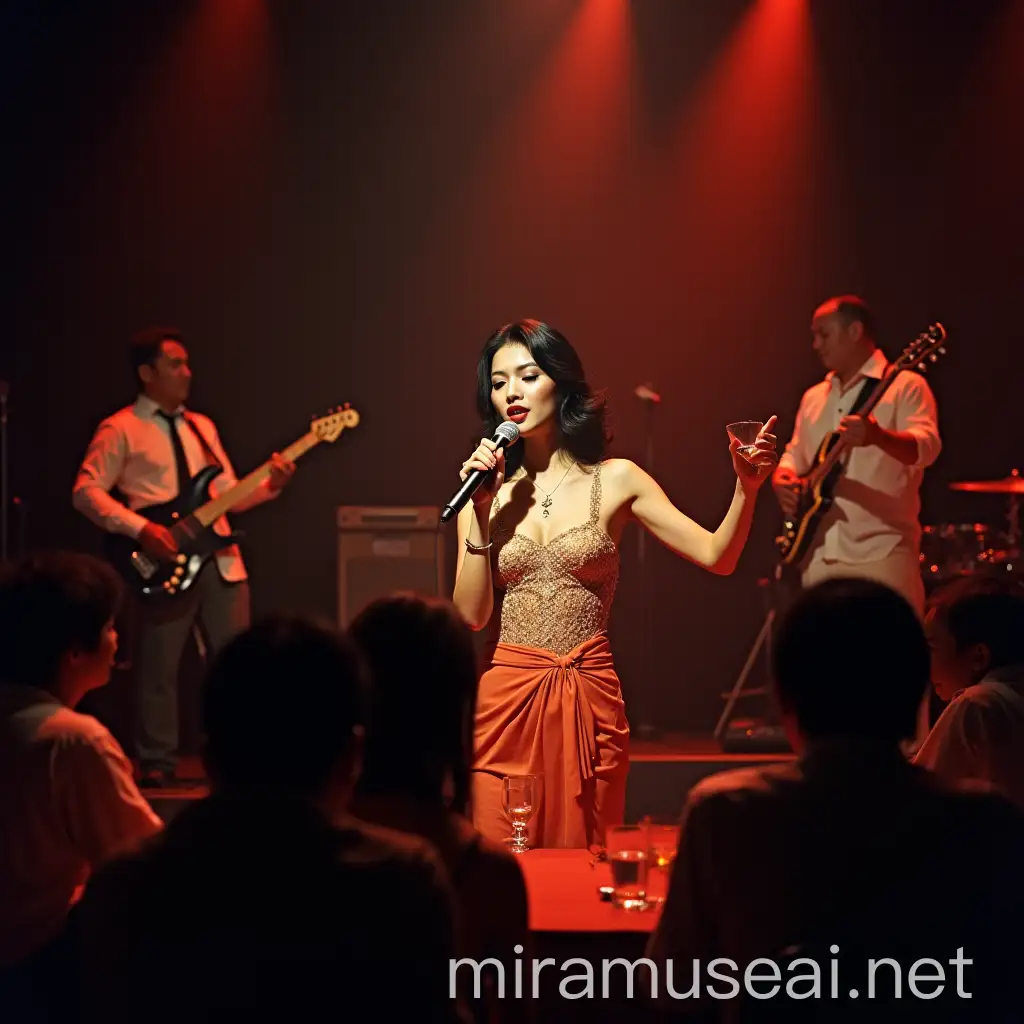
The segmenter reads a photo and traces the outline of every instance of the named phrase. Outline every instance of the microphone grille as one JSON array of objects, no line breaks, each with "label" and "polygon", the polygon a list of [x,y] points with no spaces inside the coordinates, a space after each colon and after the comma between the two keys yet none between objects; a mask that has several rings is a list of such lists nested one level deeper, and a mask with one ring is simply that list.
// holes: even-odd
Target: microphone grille
[{"label": "microphone grille", "polygon": [[504,421],[497,426],[495,433],[495,438],[499,437],[505,441],[507,445],[515,444],[519,437],[519,429],[515,424],[509,421]]}]

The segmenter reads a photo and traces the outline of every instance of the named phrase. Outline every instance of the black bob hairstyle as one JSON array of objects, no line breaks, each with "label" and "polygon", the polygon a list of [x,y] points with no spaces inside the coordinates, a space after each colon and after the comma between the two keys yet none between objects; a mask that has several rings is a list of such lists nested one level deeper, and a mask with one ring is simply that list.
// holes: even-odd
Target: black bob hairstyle
[{"label": "black bob hairstyle", "polygon": [[[492,333],[485,343],[478,362],[477,408],[484,425],[485,436],[491,437],[502,419],[492,403],[491,367],[494,354],[507,344],[521,344],[527,348],[538,365],[556,383],[559,446],[577,462],[586,466],[595,465],[604,458],[611,435],[606,422],[606,399],[603,394],[594,392],[587,382],[580,357],[564,335],[546,323],[533,319],[524,319],[506,325]],[[514,444],[506,453],[506,479],[522,465],[523,444]]]}]

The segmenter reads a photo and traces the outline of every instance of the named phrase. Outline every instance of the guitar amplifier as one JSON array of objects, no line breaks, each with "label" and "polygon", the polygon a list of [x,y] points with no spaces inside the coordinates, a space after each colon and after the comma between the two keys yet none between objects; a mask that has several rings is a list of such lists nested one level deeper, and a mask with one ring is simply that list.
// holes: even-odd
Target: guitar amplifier
[{"label": "guitar amplifier", "polygon": [[443,536],[440,530],[440,509],[436,507],[341,506],[337,510],[338,545],[338,620],[340,628],[346,628],[359,611],[374,600],[399,591],[413,592],[424,596],[446,596],[444,582]]}]

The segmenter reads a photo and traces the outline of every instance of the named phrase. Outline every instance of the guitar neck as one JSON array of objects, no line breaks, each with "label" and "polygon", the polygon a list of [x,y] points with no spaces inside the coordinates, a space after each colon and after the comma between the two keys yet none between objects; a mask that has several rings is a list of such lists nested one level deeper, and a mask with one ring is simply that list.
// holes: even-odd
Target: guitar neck
[{"label": "guitar neck", "polygon": [[[223,494],[201,506],[192,513],[202,526],[207,527],[253,494],[270,477],[272,463],[268,460],[233,486]],[[281,453],[284,460],[293,462],[311,449],[319,442],[319,438],[311,431],[295,442]]]}]

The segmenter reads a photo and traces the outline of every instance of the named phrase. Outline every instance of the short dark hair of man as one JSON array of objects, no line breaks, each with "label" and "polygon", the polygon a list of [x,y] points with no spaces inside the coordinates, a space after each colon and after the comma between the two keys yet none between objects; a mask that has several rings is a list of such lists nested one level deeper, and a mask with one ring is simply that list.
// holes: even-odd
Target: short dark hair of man
[{"label": "short dark hair of man", "polygon": [[204,757],[215,789],[237,791],[268,787],[302,797],[320,796],[342,758],[349,753],[365,725],[366,683],[364,664],[353,642],[332,628],[301,616],[273,615],[257,621],[222,648],[208,672],[203,691]]},{"label": "short dark hair of man", "polygon": [[890,741],[895,744],[915,734],[917,711],[930,682],[930,652],[922,624],[909,603],[895,591],[875,580],[838,578],[827,580],[800,593],[784,616],[773,646],[773,680],[781,707],[792,714],[807,740],[845,738]]},{"label": "short dark hair of man", "polygon": [[9,684],[31,686],[50,692],[57,679],[62,658],[72,651],[96,652],[107,625],[118,615],[124,587],[119,576],[109,564],[89,554],[57,550],[30,554],[0,568],[0,681]]}]

